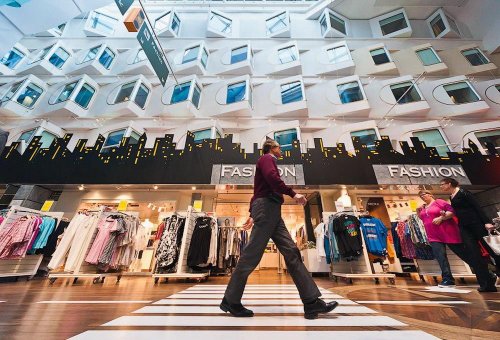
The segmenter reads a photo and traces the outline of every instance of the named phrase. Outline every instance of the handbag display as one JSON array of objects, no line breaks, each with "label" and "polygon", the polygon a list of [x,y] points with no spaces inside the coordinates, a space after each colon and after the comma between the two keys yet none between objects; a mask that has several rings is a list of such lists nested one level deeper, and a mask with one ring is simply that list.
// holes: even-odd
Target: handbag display
[{"label": "handbag display", "polygon": [[484,240],[495,253],[496,255],[500,255],[500,233],[498,230],[488,231],[488,235],[483,237]]}]

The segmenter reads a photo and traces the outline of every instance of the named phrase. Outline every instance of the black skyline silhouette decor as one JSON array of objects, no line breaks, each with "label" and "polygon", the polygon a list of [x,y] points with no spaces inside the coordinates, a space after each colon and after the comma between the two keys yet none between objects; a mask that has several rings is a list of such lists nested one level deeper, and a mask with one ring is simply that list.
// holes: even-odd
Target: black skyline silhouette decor
[{"label": "black skyline silhouette decor", "polygon": [[[227,135],[223,138],[211,139],[195,142],[193,133],[188,132],[184,149],[176,149],[172,134],[156,139],[152,148],[146,148],[147,137],[144,133],[136,144],[129,144],[129,138],[124,138],[119,147],[112,148],[105,153],[100,151],[106,140],[101,134],[93,146],[87,146],[88,139],[80,139],[72,152],[67,147],[73,135],[69,134],[55,140],[49,148],[41,149],[40,137],[34,137],[22,155],[17,150],[19,143],[15,142],[5,148],[0,158],[0,183],[31,184],[210,184],[211,180],[212,166],[216,164],[255,164],[262,151],[254,144],[253,153],[248,153],[237,143],[232,143],[232,135]],[[345,145],[340,143],[333,147],[324,147],[322,139],[314,139],[314,148],[309,148],[305,153],[301,153],[299,142],[295,140],[292,150],[285,152],[281,164],[303,164],[306,185],[324,185],[341,184],[364,185],[377,184],[372,164],[462,165],[473,185],[500,185],[500,155],[493,146],[489,146],[489,155],[482,155],[475,143],[469,141],[469,147],[462,152],[449,152],[447,157],[441,157],[435,147],[428,147],[417,138],[411,138],[414,148],[407,142],[401,142],[402,153],[395,151],[388,136],[383,136],[371,150],[356,137],[352,137],[356,153],[351,153],[346,150]]]}]

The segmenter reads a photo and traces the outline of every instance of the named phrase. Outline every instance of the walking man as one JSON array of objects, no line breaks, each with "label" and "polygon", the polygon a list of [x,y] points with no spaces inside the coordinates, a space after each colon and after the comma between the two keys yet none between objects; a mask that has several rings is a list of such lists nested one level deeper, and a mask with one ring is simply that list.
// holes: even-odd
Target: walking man
[{"label": "walking man", "polygon": [[334,301],[327,303],[319,298],[321,294],[314,281],[302,262],[301,256],[288,231],[281,216],[281,206],[284,202],[283,195],[285,194],[295,199],[297,204],[305,205],[307,201],[303,195],[296,193],[281,180],[277,166],[277,159],[282,156],[280,146],[276,141],[268,139],[264,144],[262,149],[264,154],[257,162],[254,181],[254,194],[250,203],[250,216],[244,226],[247,230],[254,227],[249,242],[244,249],[230,280],[219,308],[225,312],[229,312],[236,317],[253,317],[253,312],[242,305],[241,300],[248,277],[259,263],[270,238],[272,239],[284,257],[288,270],[298,290],[304,306],[304,318],[309,319],[317,319],[319,313],[328,313],[337,307],[338,303]]},{"label": "walking man", "polygon": [[494,274],[489,272],[487,262],[482,258],[480,249],[479,242],[495,257],[496,266],[498,271],[499,259],[484,241],[482,237],[487,235],[487,231],[495,228],[480,206],[477,200],[472,193],[465,189],[459,187],[458,181],[452,178],[443,178],[440,183],[440,189],[451,194],[450,198],[451,204],[457,217],[463,243],[466,249],[466,253],[469,259],[468,263],[474,270],[478,282],[480,286],[478,292],[498,292],[495,285],[496,277]]}]

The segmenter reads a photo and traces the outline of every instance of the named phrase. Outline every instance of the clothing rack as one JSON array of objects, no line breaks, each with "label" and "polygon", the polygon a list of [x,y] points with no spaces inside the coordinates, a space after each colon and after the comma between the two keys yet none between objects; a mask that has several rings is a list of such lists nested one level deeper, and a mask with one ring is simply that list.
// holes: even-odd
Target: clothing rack
[{"label": "clothing rack", "polygon": [[[380,279],[385,278],[389,279],[390,283],[394,285],[396,276],[395,274],[387,273],[375,273],[372,265],[370,261],[363,234],[361,231],[363,254],[357,260],[346,262],[348,261],[332,262],[330,265],[331,270],[330,275],[336,282],[339,278],[343,278],[346,282],[351,283],[353,279],[373,279],[376,284],[380,284]],[[349,214],[357,217],[357,213],[350,211],[344,212],[323,212],[323,219],[327,224],[330,216],[333,215]]]},{"label": "clothing rack", "polygon": [[[166,282],[170,279],[193,279],[201,282],[202,280],[207,281],[209,277],[209,273],[190,273],[187,264],[187,260],[189,248],[197,217],[204,216],[207,214],[203,213],[195,212],[192,206],[189,206],[185,214],[186,220],[184,229],[182,239],[179,257],[177,265],[177,269],[175,273],[166,273],[162,274],[156,273],[152,275],[155,284],[157,284],[162,277]],[[184,214],[182,211],[180,215]]]},{"label": "clothing rack", "polygon": [[[441,276],[441,270],[439,264],[436,259],[430,260],[416,259],[412,259],[415,265],[421,281],[424,282],[431,283],[432,279],[436,283],[438,283],[438,277]],[[471,269],[468,264],[463,261],[454,253],[446,246],[446,252],[453,277],[458,278],[464,283],[466,278],[474,278],[477,277],[473,274]]]},{"label": "clothing rack", "polygon": [[[100,283],[104,283],[106,277],[116,277],[116,283],[119,283],[123,274],[121,271],[117,272],[101,273],[96,273],[96,266],[85,262],[85,258],[90,246],[96,235],[98,223],[90,234],[94,236],[89,238],[83,248],[87,250],[81,254],[76,269],[72,272],[54,272],[49,274],[49,281],[51,286],[58,278],[73,278],[73,284],[77,283],[79,278],[92,278],[94,284]],[[138,212],[131,212],[127,213],[108,210],[110,209],[105,206],[101,206],[99,210],[95,211],[84,210],[84,213],[98,214],[98,220],[101,220],[110,215],[119,215],[117,214],[128,216],[138,217]]]},{"label": "clothing rack", "polygon": [[[42,253],[37,255],[26,255],[25,257],[17,259],[4,259],[0,260],[0,278],[7,277],[15,277],[17,281],[21,277],[26,277],[28,281],[35,276],[42,262],[43,258]],[[27,214],[43,217],[49,217],[57,219],[57,223],[54,229],[54,232],[58,227],[59,223],[65,213],[59,212],[41,212],[37,210],[27,208],[18,206],[13,206],[2,211],[7,213],[4,220],[0,226],[0,231],[6,225],[12,221]]]}]

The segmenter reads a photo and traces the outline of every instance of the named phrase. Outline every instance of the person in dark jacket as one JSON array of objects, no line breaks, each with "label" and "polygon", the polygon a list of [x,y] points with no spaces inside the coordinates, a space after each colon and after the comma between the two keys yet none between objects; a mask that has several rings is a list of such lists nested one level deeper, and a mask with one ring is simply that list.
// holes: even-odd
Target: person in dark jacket
[{"label": "person in dark jacket", "polygon": [[220,307],[224,312],[228,312],[237,317],[253,317],[253,312],[242,305],[241,300],[248,277],[259,263],[270,238],[274,241],[280,252],[284,257],[289,272],[298,290],[304,305],[304,318],[309,319],[316,319],[319,313],[328,313],[337,307],[338,303],[334,301],[327,303],[320,298],[321,294],[317,286],[302,261],[300,253],[284,223],[281,214],[281,206],[284,202],[283,194],[293,197],[297,204],[304,205],[308,202],[303,195],[295,193],[293,189],[287,186],[280,177],[277,165],[277,159],[282,156],[280,146],[276,141],[268,139],[263,146],[263,154],[259,159],[256,166],[254,181],[254,194],[251,200],[250,209],[250,216],[244,226],[247,230],[254,226],[250,239],[243,251],[229,282],[222,301]]},{"label": "person in dark jacket", "polygon": [[[484,245],[483,236],[487,235],[488,231],[495,228],[480,206],[477,200],[472,193],[465,189],[459,187],[459,183],[454,178],[443,178],[440,183],[440,189],[451,194],[450,200],[459,224],[462,241],[466,248],[466,252],[469,257],[469,263],[473,268],[479,284],[478,292],[496,292],[496,276],[489,272],[487,262],[482,258],[479,243],[480,242]],[[492,255],[491,249],[487,247],[490,251]]]}]

